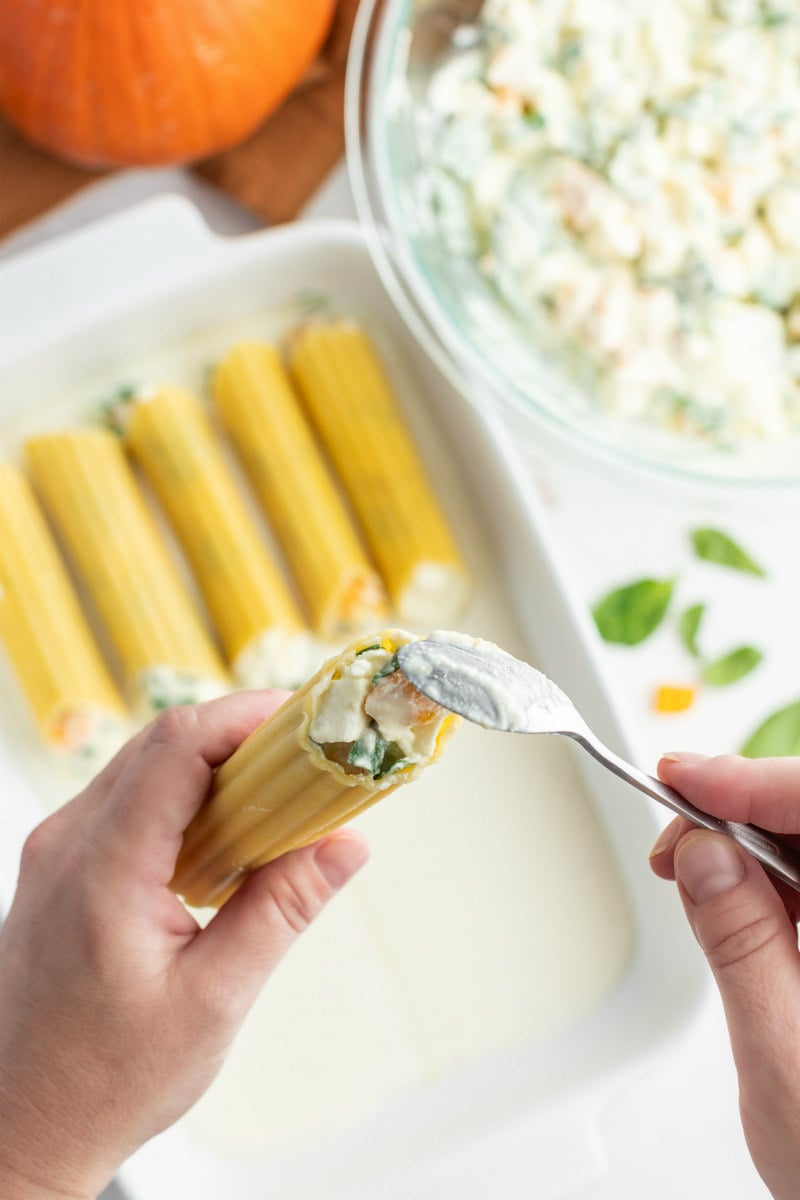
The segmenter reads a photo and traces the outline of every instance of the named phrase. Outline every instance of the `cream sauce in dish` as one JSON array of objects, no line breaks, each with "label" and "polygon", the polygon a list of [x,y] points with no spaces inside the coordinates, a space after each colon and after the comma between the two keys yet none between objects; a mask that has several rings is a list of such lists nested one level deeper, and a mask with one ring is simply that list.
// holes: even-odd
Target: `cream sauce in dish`
[{"label": "cream sauce in dish", "polygon": [[[559,739],[506,737],[464,723],[441,758],[414,783],[364,813],[356,822],[371,844],[371,861],[307,930],[259,997],[219,1076],[181,1125],[204,1146],[234,1160],[268,1160],[307,1149],[357,1127],[397,1096],[426,1086],[493,1054],[547,1042],[587,1016],[620,979],[631,955],[634,931],[629,899],[617,864],[569,746]],[[462,485],[459,492],[459,536],[474,578],[481,580],[463,621],[522,658],[531,657],[512,616],[493,553]]]}]

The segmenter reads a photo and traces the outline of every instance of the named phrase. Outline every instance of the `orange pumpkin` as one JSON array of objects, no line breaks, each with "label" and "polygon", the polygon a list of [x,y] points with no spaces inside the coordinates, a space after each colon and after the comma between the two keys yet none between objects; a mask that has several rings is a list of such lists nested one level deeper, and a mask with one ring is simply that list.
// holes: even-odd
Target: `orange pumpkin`
[{"label": "orange pumpkin", "polygon": [[336,0],[0,0],[0,108],[29,139],[65,158],[87,165],[153,165],[191,161],[235,143],[255,128],[299,82],[320,48],[331,22]]}]

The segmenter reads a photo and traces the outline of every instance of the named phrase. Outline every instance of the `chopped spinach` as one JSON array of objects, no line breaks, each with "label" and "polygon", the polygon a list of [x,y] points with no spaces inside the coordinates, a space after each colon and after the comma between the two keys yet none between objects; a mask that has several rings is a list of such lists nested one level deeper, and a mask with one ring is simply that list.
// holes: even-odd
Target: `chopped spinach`
[{"label": "chopped spinach", "polygon": [[373,726],[367,729],[362,737],[356,740],[351,747],[347,756],[347,763],[370,774],[374,778],[381,767],[387,746],[386,740],[382,739]]},{"label": "chopped spinach", "polygon": [[334,303],[330,294],[317,288],[309,287],[298,291],[294,298],[294,302],[301,316],[310,317],[321,315],[328,315],[334,311]]},{"label": "chopped spinach", "polygon": [[398,653],[396,651],[387,661],[383,666],[372,678],[373,684],[385,677],[393,673],[399,669]]},{"label": "chopped spinach", "polygon": [[367,773],[374,779],[380,779],[392,772],[400,769],[408,763],[400,747],[394,742],[388,742],[380,736],[376,726],[372,725],[351,746],[346,759],[347,764]]},{"label": "chopped spinach", "polygon": [[788,23],[791,18],[785,13],[781,13],[774,11],[766,10],[761,13],[758,18],[759,23],[765,28],[773,28]]},{"label": "chopped spinach", "polygon": [[97,414],[101,422],[112,432],[121,438],[125,432],[124,422],[120,415],[120,409],[134,400],[138,392],[138,385],[127,383],[116,388],[112,393],[97,402]]},{"label": "chopped spinach", "polygon": [[384,743],[385,748],[382,761],[377,772],[373,777],[378,780],[389,774],[399,770],[408,765],[409,761],[404,755],[399,746],[393,742],[388,743]]}]

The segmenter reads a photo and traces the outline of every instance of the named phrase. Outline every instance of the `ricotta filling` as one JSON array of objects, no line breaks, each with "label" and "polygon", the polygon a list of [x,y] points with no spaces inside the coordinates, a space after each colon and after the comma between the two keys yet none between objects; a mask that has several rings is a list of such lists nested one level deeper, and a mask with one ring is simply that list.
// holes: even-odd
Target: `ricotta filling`
[{"label": "ricotta filling", "polygon": [[70,758],[99,765],[109,760],[121,747],[130,735],[129,723],[122,715],[88,705],[70,705],[58,710],[45,725],[45,733],[50,743]]},{"label": "ricotta filling", "polygon": [[[777,438],[800,429],[800,177],[796,164],[800,137],[800,12],[793,0],[486,0],[476,26],[458,31],[451,52],[434,73],[418,115],[419,139],[429,163],[429,200],[436,224],[451,253],[472,265],[504,303],[506,333],[483,320],[489,352],[515,361],[510,348],[534,341],[542,361],[556,366],[604,411],[722,445],[750,438]],[[463,299],[480,329],[486,299],[465,290]]]},{"label": "ricotta filling", "polygon": [[200,703],[223,696],[230,690],[225,679],[197,674],[170,666],[150,666],[139,673],[133,691],[132,704],[138,719],[146,721],[161,711],[174,706]]},{"label": "ricotta filling", "polygon": [[432,757],[446,711],[414,688],[399,670],[393,653],[379,646],[366,648],[355,656],[321,696],[309,728],[309,736],[330,761],[338,762],[348,773],[367,775],[376,780],[427,761]]},{"label": "ricotta filling", "polygon": [[333,651],[333,647],[307,632],[293,633],[283,628],[273,628],[253,640],[241,651],[233,665],[233,672],[239,686],[249,689],[276,688],[296,689],[309,679]]}]

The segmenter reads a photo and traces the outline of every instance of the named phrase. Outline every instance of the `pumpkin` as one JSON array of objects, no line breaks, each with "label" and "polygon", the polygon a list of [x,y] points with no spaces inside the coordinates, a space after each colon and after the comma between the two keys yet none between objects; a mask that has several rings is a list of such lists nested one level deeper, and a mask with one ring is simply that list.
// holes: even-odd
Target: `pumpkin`
[{"label": "pumpkin", "polygon": [[330,25],[336,0],[0,0],[0,109],[32,142],[83,165],[156,165],[191,161],[238,142],[257,126],[298,83],[317,54]]}]

